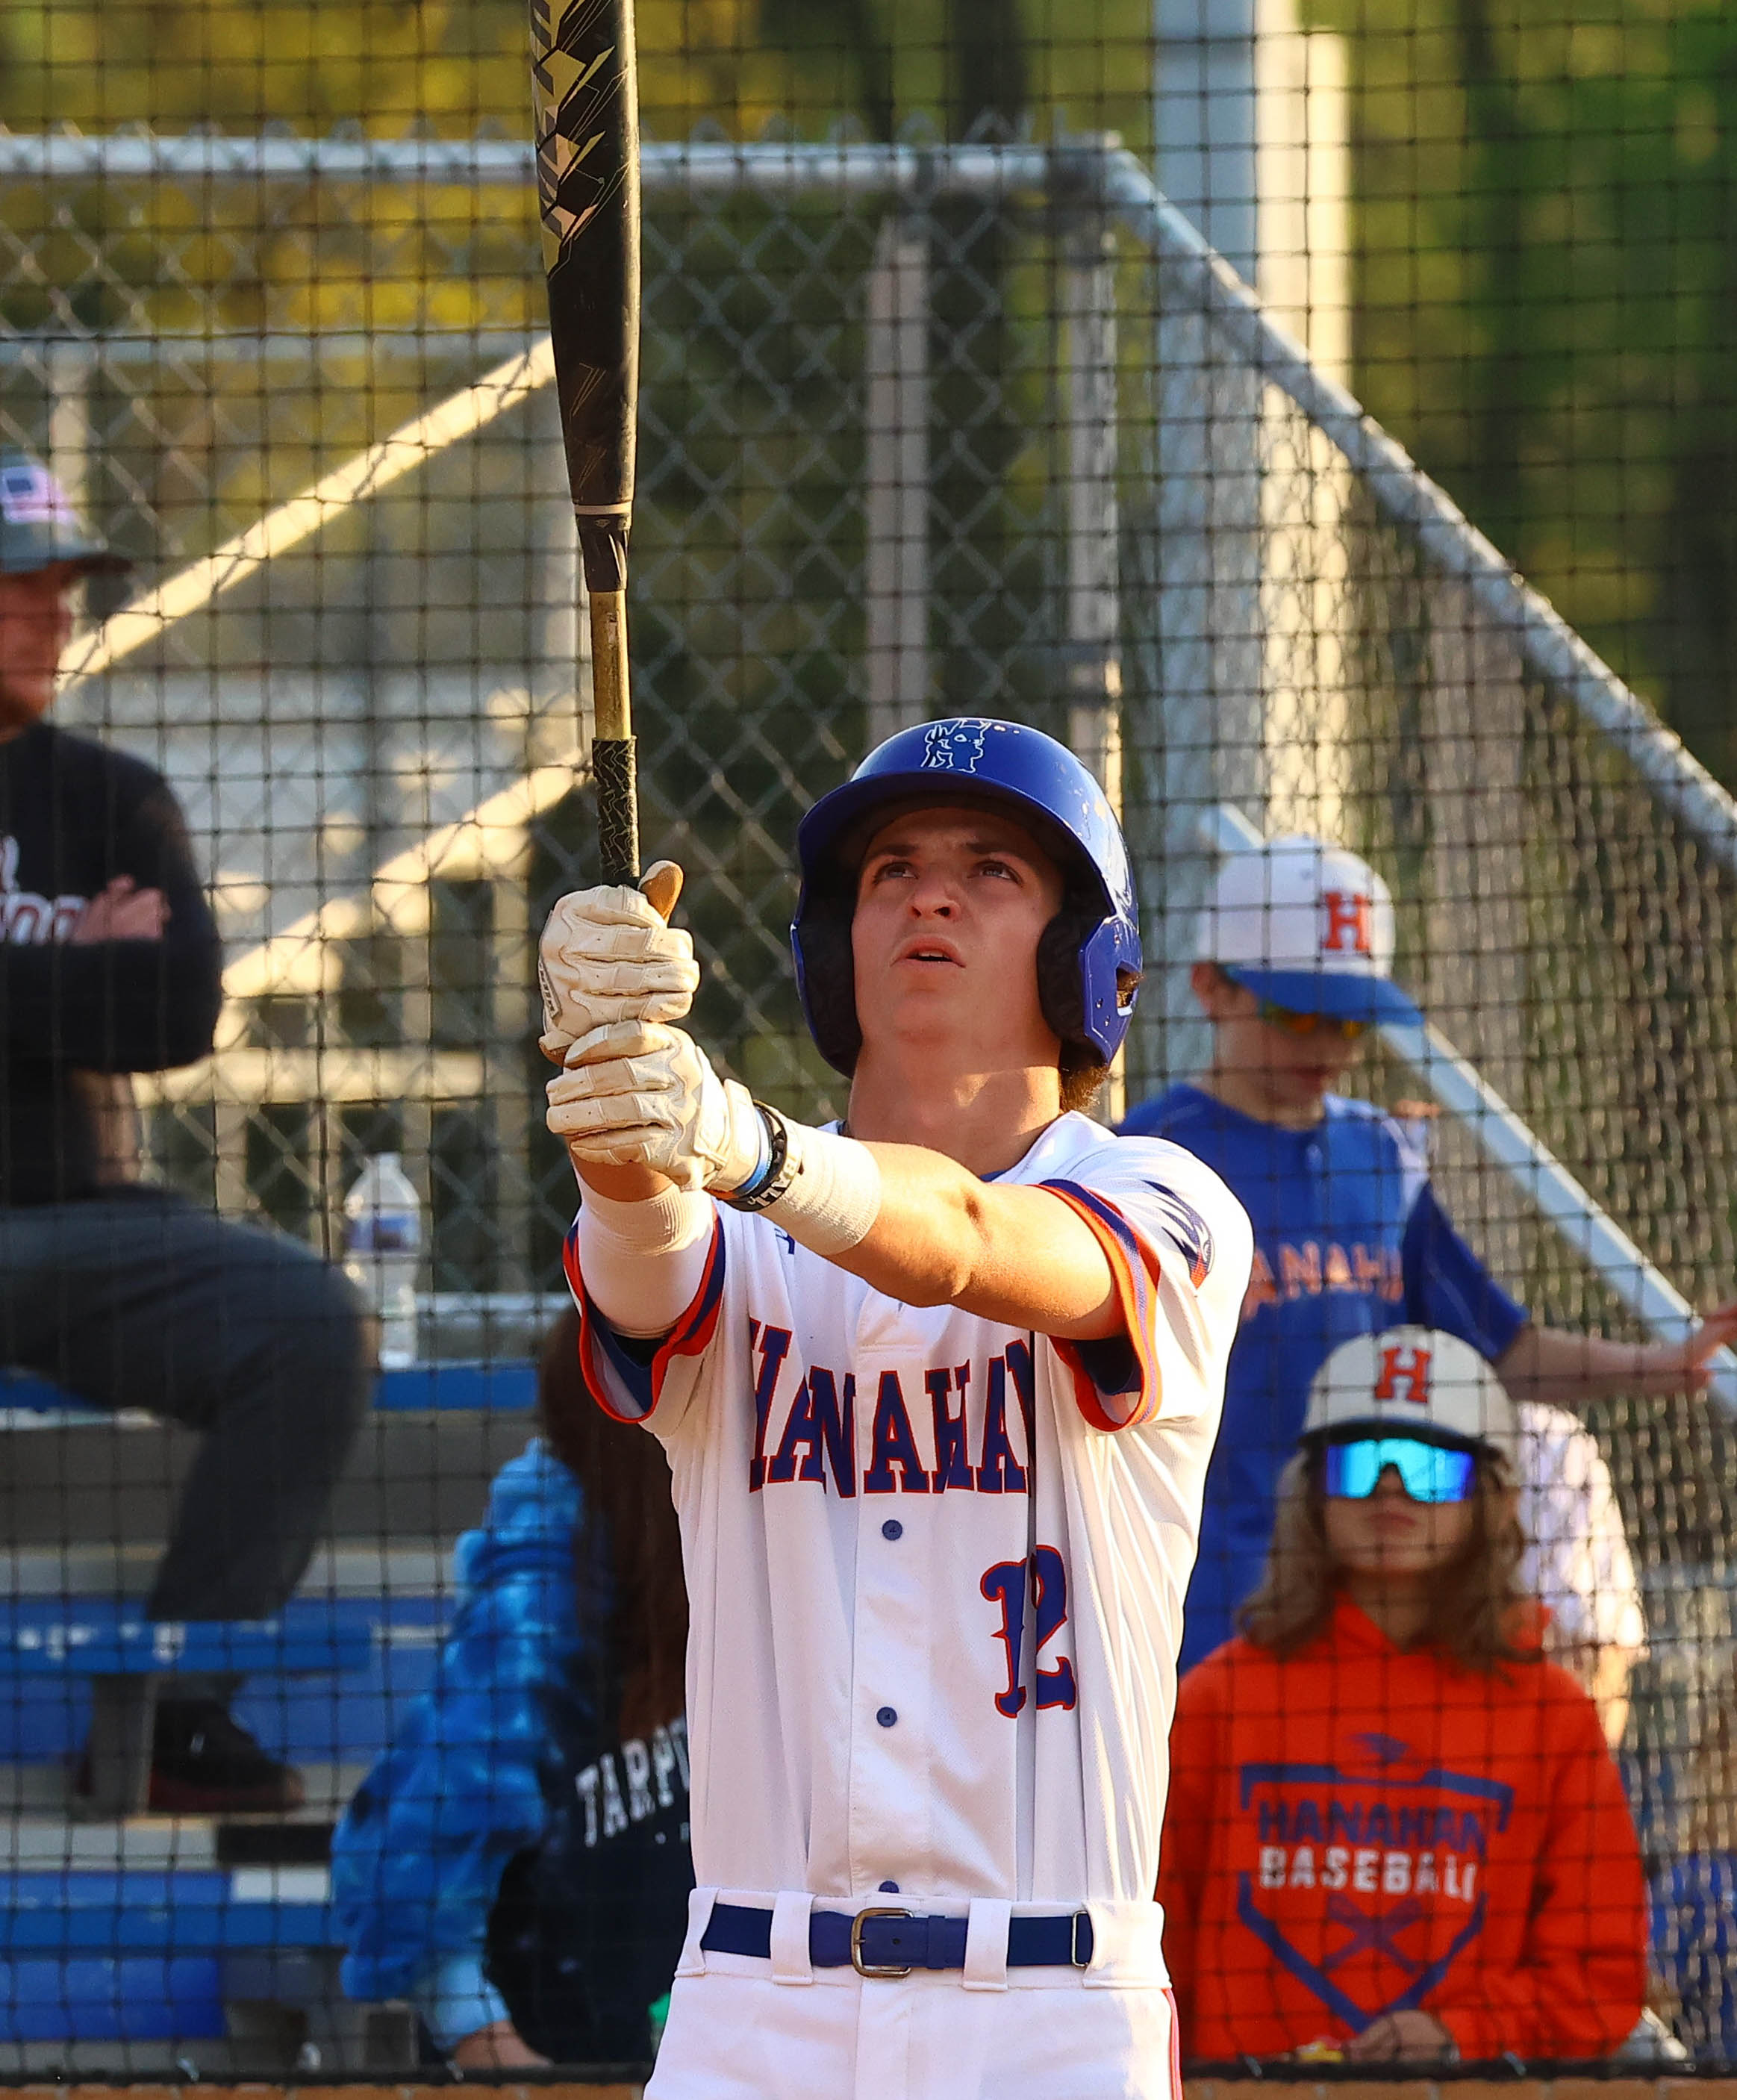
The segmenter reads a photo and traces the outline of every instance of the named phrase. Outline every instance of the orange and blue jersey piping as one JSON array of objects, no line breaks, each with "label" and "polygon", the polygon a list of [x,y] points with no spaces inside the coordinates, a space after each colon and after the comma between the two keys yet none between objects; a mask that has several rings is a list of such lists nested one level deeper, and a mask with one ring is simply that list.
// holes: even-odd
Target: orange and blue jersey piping
[{"label": "orange and blue jersey piping", "polygon": [[701,1282],[690,1304],[647,1357],[629,1348],[593,1303],[584,1284],[578,1255],[576,1228],[570,1230],[563,1247],[563,1266],[580,1317],[579,1355],[581,1373],[587,1388],[604,1412],[623,1423],[646,1423],[655,1413],[669,1367],[677,1358],[701,1354],[712,1339],[722,1305],[725,1261],[722,1221],[716,1218]]},{"label": "orange and blue jersey piping", "polygon": [[[1131,1352],[1131,1372],[1119,1388],[1106,1389],[1100,1371],[1088,1367],[1080,1344],[1058,1338],[1055,1344],[1074,1381],[1075,1398],[1085,1420],[1093,1427],[1110,1432],[1145,1426],[1157,1418],[1163,1404],[1162,1374],[1154,1339],[1161,1264],[1157,1251],[1101,1195],[1076,1183],[1054,1179],[1040,1185],[1069,1204],[1092,1231],[1109,1263],[1123,1320],[1126,1340]],[[1129,1401],[1126,1413],[1113,1412],[1113,1402]]]}]

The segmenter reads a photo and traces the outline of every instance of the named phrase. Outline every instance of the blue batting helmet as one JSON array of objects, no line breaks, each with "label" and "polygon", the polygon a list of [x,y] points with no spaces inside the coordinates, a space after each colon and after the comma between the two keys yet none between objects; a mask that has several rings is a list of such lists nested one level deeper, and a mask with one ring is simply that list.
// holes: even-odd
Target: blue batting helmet
[{"label": "blue batting helmet", "polygon": [[950,803],[981,797],[1006,805],[1048,851],[1065,878],[1063,905],[1043,935],[1037,958],[1042,1010],[1064,1045],[1065,1070],[1108,1064],[1126,1035],[1143,962],[1131,864],[1117,816],[1096,779],[1065,746],[1037,730],[991,718],[954,717],[902,730],[868,755],[847,783],[819,800],[800,824],[797,845],[803,884],[791,932],[799,993],[812,1036],[831,1065],[848,1075],[861,1048],[850,937],[857,870],[878,811],[924,800]]}]

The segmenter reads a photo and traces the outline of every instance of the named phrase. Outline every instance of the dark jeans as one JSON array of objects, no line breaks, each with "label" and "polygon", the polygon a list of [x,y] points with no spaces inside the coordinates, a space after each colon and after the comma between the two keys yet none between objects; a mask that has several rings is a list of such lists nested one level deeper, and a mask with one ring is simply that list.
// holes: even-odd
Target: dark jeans
[{"label": "dark jeans", "polygon": [[284,1604],[307,1567],[329,1498],[368,1404],[372,1375],[370,1323],[348,1281],[305,1246],[276,1232],[223,1222],[171,1192],[138,1186],[80,1202],[0,1208],[0,1363],[30,1369],[85,1401],[108,1410],[139,1409],[205,1432],[147,1608],[151,1618],[179,1621],[266,1617]]}]

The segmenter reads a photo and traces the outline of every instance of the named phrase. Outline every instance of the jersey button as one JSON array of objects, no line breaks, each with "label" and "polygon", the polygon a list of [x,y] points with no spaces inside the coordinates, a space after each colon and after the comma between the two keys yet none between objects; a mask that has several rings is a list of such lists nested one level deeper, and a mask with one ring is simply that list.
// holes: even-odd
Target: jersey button
[{"label": "jersey button", "polygon": [[896,1541],[902,1536],[903,1526],[900,1520],[890,1518],[884,1521],[881,1528],[883,1538],[889,1541]]},{"label": "jersey button", "polygon": [[898,1718],[896,1710],[889,1705],[884,1705],[878,1710],[875,1718],[879,1724],[884,1728],[889,1728],[895,1725]]}]

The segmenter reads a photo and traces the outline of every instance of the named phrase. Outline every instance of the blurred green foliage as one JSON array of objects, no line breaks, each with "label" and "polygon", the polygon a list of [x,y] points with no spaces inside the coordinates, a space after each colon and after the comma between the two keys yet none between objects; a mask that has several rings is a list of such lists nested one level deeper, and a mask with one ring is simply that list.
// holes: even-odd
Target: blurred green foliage
[{"label": "blurred green foliage", "polygon": [[1356,384],[1368,404],[1589,641],[1662,709],[1708,765],[1737,786],[1737,11],[1706,0],[1318,0],[1316,19],[1348,34],[1352,59]]},{"label": "blurred green foliage", "polygon": [[[377,136],[398,136],[421,126],[441,135],[467,135],[483,124],[514,131],[527,122],[526,0],[11,0],[0,15],[0,122],[27,131],[62,122],[99,130],[133,123],[176,130],[199,121],[240,132],[272,121],[316,133],[351,121]],[[652,132],[681,137],[706,121],[732,136],[756,137],[772,122],[806,130],[847,112],[878,135],[915,117],[944,124],[972,100],[991,110],[1006,107],[1000,76],[1012,65],[1025,76],[1025,107],[1077,128],[1122,128],[1135,144],[1145,135],[1149,65],[1147,0],[639,0],[637,13],[646,119]]]},{"label": "blurred green foliage", "polygon": [[[1715,770],[1737,783],[1737,11],[1717,0],[1309,0],[1313,20],[1347,36],[1353,67],[1356,383],[1370,407],[1580,630],[1663,710]],[[283,125],[313,134],[353,123],[373,134],[515,132],[525,123],[523,0],[13,0],[0,15],[0,121],[15,128]],[[980,126],[1119,130],[1138,150],[1148,146],[1150,0],[639,0],[644,104],[652,135],[818,133],[840,119],[873,137],[910,127],[958,138]],[[171,329],[216,291],[228,325],[402,324],[522,324],[536,288],[522,265],[527,205],[522,196],[378,192],[362,222],[333,226],[311,196],[237,267],[224,215],[249,200],[164,189],[146,198],[58,200],[53,229],[38,221],[40,280],[5,286],[6,319],[15,327],[46,326],[60,304],[87,324],[114,324],[112,289],[80,267],[86,245],[100,240],[110,271],[150,273],[165,235],[176,239],[177,283],[152,286],[152,324]],[[24,232],[36,208],[15,192],[0,208]],[[1001,266],[986,249],[972,265],[992,279]]]}]

